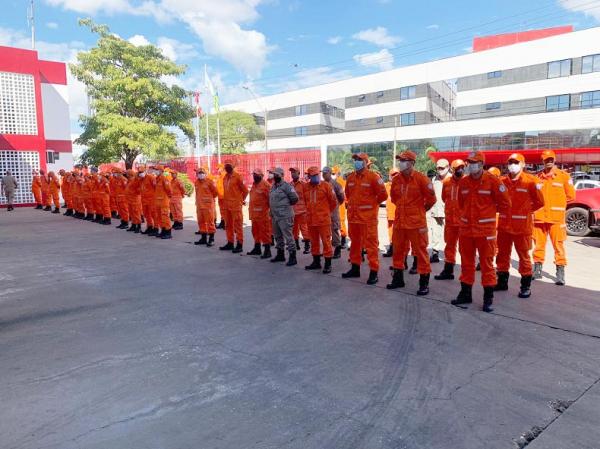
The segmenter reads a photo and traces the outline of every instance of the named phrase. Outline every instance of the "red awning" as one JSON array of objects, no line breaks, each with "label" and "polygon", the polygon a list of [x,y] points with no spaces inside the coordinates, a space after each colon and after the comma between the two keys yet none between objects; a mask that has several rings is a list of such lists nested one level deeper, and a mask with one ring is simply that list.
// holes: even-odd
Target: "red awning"
[{"label": "red awning", "polygon": [[[588,164],[600,164],[600,148],[563,148],[559,149],[553,149],[557,157],[557,163],[562,164],[575,164],[579,165]],[[508,150],[489,150],[483,151],[486,157],[486,165],[501,165],[506,163],[510,155],[514,153],[521,153],[525,158],[526,163],[533,164],[541,164],[541,154],[545,149],[536,149],[534,150],[524,150],[520,151]],[[466,158],[470,151],[455,151],[443,152],[429,152],[429,156],[434,162],[443,158],[449,161]]]}]

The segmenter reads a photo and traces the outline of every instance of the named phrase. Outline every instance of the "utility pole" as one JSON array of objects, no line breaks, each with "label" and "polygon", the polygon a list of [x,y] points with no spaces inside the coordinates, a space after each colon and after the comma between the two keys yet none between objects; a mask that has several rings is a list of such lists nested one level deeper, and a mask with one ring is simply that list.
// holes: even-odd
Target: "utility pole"
[{"label": "utility pole", "polygon": [[394,118],[394,130],[393,151],[393,162],[392,166],[395,170],[397,164],[396,160],[397,150],[397,131],[398,121],[398,117],[397,114]]},{"label": "utility pole", "polygon": [[35,48],[35,31],[34,10],[34,0],[30,0],[30,6],[28,10],[28,24],[30,25],[31,29],[31,47],[33,51]]}]

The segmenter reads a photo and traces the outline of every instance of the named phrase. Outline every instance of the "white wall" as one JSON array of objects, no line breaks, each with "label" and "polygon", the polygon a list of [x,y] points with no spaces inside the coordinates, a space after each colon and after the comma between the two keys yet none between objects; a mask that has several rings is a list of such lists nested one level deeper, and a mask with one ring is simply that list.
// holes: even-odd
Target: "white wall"
[{"label": "white wall", "polygon": [[42,101],[42,105],[44,121],[44,132],[46,140],[71,140],[69,109],[69,104],[68,89],[66,85],[62,85],[41,83]]}]

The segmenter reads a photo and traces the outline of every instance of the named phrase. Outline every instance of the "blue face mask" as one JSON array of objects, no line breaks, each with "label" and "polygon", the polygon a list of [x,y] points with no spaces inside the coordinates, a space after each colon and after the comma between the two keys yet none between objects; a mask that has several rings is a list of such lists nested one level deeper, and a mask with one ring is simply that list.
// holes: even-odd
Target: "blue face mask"
[{"label": "blue face mask", "polygon": [[320,176],[318,175],[314,175],[310,177],[310,183],[314,185],[316,185],[320,183]]},{"label": "blue face mask", "polygon": [[364,161],[360,160],[355,160],[354,163],[355,170],[362,170],[364,167]]}]

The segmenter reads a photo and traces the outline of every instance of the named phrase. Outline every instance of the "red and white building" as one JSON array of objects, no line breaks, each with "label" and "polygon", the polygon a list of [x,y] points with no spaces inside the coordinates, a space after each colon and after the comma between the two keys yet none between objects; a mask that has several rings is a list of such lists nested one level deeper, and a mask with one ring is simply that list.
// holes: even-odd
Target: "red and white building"
[{"label": "red and white building", "polygon": [[[33,169],[41,169],[56,172],[62,168],[68,169],[73,166],[72,143],[71,139],[66,64],[61,62],[39,60],[37,51],[0,46],[0,176],[9,170],[16,176],[19,183],[19,189],[15,196],[15,204],[29,204],[34,202],[30,189]],[[6,198],[1,198],[0,204],[4,204]]]}]

